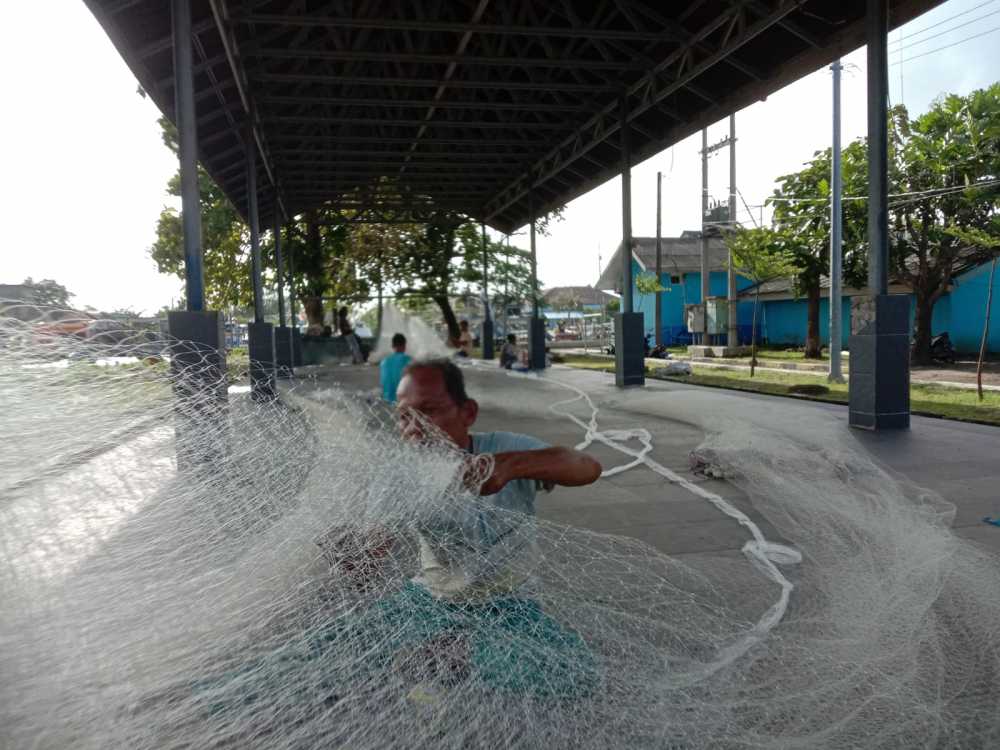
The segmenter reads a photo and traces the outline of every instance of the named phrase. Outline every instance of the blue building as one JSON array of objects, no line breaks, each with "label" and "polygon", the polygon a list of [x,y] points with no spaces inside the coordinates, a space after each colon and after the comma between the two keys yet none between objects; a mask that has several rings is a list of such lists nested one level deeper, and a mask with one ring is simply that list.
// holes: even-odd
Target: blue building
[{"label": "blue building", "polygon": [[[691,344],[691,334],[686,330],[685,305],[701,303],[701,234],[695,231],[684,231],[680,237],[661,237],[661,274],[660,283],[665,289],[661,297],[661,325],[664,343],[668,345]],[[642,274],[655,274],[656,262],[656,238],[634,237],[632,253],[633,300],[635,312],[643,312],[646,333],[655,333],[655,294],[641,294],[634,281]],[[724,297],[727,293],[727,263],[728,253],[720,237],[709,237],[709,296]],[[621,293],[622,285],[621,258],[623,245],[619,245],[596,284],[596,288]],[[739,343],[749,343],[752,324],[752,302],[743,298],[738,305],[737,314]],[[737,275],[737,290],[745,290],[750,287],[750,281]]]},{"label": "blue building", "polygon": [[[977,352],[981,341],[985,303],[990,272],[990,263],[968,268],[955,277],[948,292],[934,306],[932,321],[933,334],[948,332],[955,348],[961,352]],[[759,332],[762,341],[774,345],[803,346],[805,341],[807,326],[807,304],[804,298],[796,298],[790,280],[779,280],[762,286],[760,295]],[[842,348],[847,350],[851,325],[851,297],[864,294],[865,290],[845,289],[842,299]],[[828,280],[824,277],[821,282],[820,321],[820,335],[824,346],[829,345],[829,297]],[[1000,297],[992,304],[989,337],[986,348],[991,352],[1000,352]],[[911,334],[915,307],[912,290],[905,285],[893,284],[888,291],[893,294],[908,294],[911,299]],[[742,293],[743,299],[752,303],[753,289],[747,288]]]}]

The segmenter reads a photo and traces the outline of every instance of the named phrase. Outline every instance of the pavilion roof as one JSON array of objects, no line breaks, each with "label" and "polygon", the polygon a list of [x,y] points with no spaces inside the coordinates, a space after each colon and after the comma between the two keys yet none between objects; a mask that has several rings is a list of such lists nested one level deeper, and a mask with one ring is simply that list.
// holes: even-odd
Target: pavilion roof
[{"label": "pavilion roof", "polygon": [[[192,4],[199,159],[245,218],[247,211],[245,140],[253,139],[257,151],[261,224],[270,227],[276,205],[285,217],[325,205],[350,211],[356,219],[376,220],[387,211],[404,211],[417,220],[432,208],[455,210],[507,232],[587,191],[621,172],[620,114],[628,112],[634,163],[650,156],[863,44],[865,0],[696,0],[681,3],[656,0],[422,0],[369,2],[302,0],[195,0]],[[175,119],[170,4],[166,0],[85,0],[147,93],[168,118]],[[941,0],[891,0],[890,29],[937,4]]]}]

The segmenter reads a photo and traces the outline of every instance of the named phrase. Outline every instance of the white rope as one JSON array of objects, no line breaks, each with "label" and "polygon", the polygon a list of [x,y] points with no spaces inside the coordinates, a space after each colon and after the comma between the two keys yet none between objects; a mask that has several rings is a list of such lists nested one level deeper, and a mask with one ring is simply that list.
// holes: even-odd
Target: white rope
[{"label": "white rope", "polygon": [[[598,409],[586,392],[570,384],[548,377],[508,372],[511,377],[535,377],[574,392],[574,396],[550,405],[548,409],[555,414],[569,419],[585,431],[584,440],[575,446],[577,450],[584,450],[594,442],[598,442],[632,458],[629,462],[604,470],[601,477],[610,477],[642,465],[708,502],[749,531],[753,538],[743,545],[742,551],[754,567],[781,588],[778,600],[762,615],[753,628],[737,641],[721,651],[717,659],[683,675],[683,684],[689,684],[706,678],[740,658],[780,623],[786,613],[793,585],[777,566],[799,564],[802,560],[802,554],[792,547],[767,540],[757,525],[744,513],[720,496],[709,491],[672,471],[649,456],[653,447],[651,433],[643,428],[601,431],[598,427]],[[557,408],[583,400],[592,413],[588,422],[572,414]],[[632,440],[638,440],[642,446],[639,451],[626,445]]]}]

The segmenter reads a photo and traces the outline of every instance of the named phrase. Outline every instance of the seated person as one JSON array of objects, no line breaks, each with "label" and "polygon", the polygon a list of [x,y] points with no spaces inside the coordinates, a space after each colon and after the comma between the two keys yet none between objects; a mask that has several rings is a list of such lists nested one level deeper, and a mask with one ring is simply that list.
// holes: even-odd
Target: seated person
[{"label": "seated person", "polygon": [[594,659],[579,635],[546,616],[536,602],[520,593],[538,556],[533,519],[537,486],[580,486],[597,481],[602,466],[589,455],[570,448],[549,446],[529,436],[505,432],[471,433],[479,405],[467,396],[461,370],[448,360],[417,362],[408,367],[397,392],[402,433],[406,439],[425,439],[419,414],[441,431],[452,443],[473,455],[492,454],[494,469],[480,489],[484,502],[467,513],[462,508],[439,524],[429,521],[417,529],[420,572],[397,594],[378,603],[379,629],[395,633],[396,658],[441,680],[460,679],[474,671],[487,685],[547,697],[576,697],[591,688],[595,677]]},{"label": "seated person", "polygon": [[396,403],[396,394],[403,372],[412,359],[409,355],[405,353],[407,343],[404,334],[397,333],[392,336],[391,345],[394,352],[382,359],[379,366],[382,395],[383,399],[390,403]]},{"label": "seated person", "polygon": [[517,345],[516,334],[508,334],[500,353],[500,367],[507,369],[511,369],[513,365],[519,362],[519,351]]}]

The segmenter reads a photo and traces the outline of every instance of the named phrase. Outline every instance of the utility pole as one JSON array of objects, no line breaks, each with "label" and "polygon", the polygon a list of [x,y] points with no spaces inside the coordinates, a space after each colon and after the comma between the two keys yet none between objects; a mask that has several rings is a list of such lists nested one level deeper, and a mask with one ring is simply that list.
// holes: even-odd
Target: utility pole
[{"label": "utility pole", "polygon": [[708,212],[709,197],[708,188],[708,155],[707,128],[702,128],[702,210],[701,233],[701,276],[700,280],[701,292],[700,302],[703,310],[703,331],[695,336],[698,344],[705,344],[707,339],[704,331],[707,327],[707,298],[710,290],[709,281],[710,270],[709,265],[709,244],[706,232],[705,218]]},{"label": "utility pole", "polygon": [[[738,332],[736,275],[731,251],[728,258],[727,277],[727,347],[734,348],[738,346]],[[729,232],[735,232],[737,223],[736,190],[736,137],[735,112],[730,117],[729,152],[730,160],[729,204],[728,208]]]},{"label": "utility pole", "polygon": [[830,273],[829,314],[829,348],[830,364],[828,381],[840,383],[844,382],[841,359],[842,339],[842,187],[840,107],[840,79],[842,67],[839,58],[830,66],[833,76],[833,104],[831,198]]},{"label": "utility pole", "polygon": [[[661,235],[662,203],[662,173],[657,171],[657,196],[656,219],[656,279],[659,286],[662,280],[662,239]],[[655,295],[654,320],[655,343],[658,347],[662,345],[662,293],[658,290]]]}]

